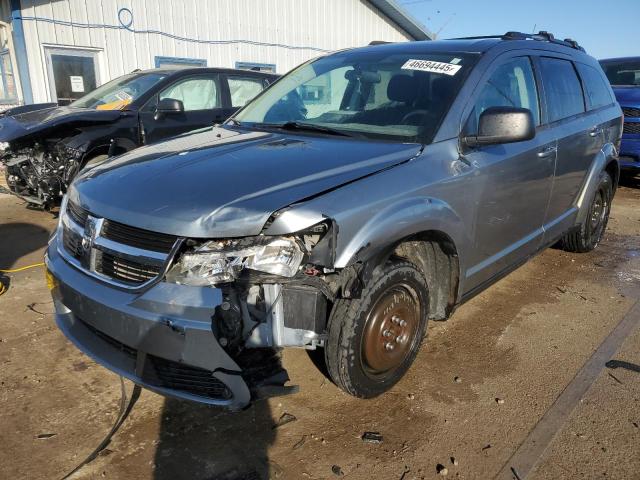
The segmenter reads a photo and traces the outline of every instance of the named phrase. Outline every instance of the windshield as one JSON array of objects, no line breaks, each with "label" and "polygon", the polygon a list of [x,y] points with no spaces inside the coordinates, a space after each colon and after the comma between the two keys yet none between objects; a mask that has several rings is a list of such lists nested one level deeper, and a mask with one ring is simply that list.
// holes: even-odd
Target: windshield
[{"label": "windshield", "polygon": [[612,86],[640,86],[640,59],[636,59],[634,60],[608,61],[601,63],[603,69]]},{"label": "windshield", "polygon": [[122,110],[146,92],[152,87],[164,78],[167,74],[157,73],[146,73],[144,74],[131,74],[122,76],[107,83],[70,104],[71,107],[86,108],[91,108],[99,110]]},{"label": "windshield", "polygon": [[429,143],[435,134],[444,116],[476,59],[475,55],[455,53],[406,53],[390,52],[386,49],[377,51],[343,52],[320,58],[297,68],[281,79],[237,114],[234,119],[244,124],[267,127],[290,126],[292,122],[304,128],[316,127],[353,136],[388,139],[395,141]]}]

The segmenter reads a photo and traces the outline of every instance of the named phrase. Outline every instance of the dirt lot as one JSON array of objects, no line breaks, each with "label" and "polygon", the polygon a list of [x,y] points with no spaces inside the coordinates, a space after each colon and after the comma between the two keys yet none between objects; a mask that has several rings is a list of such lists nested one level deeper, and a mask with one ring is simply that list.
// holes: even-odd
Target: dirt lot
[{"label": "dirt lot", "polygon": [[[633,328],[640,323],[640,206],[640,181],[629,181],[617,193],[607,236],[596,252],[578,255],[550,249],[459,309],[448,322],[431,324],[427,341],[409,375],[389,393],[370,402],[351,398],[334,387],[304,351],[286,351],[285,365],[301,393],[258,403],[245,411],[233,414],[212,408],[164,398],[144,390],[128,418],[99,457],[76,473],[73,478],[234,480],[327,478],[380,479],[465,478],[593,478],[640,479],[640,330]],[[81,461],[106,435],[119,412],[120,379],[79,353],[56,329],[41,267],[10,275],[10,290],[0,298],[0,478],[59,479]],[[29,210],[17,199],[0,193],[0,269],[40,262],[47,239],[56,221],[49,213]],[[368,430],[383,434],[381,444],[364,443],[360,436]],[[283,413],[292,414],[297,420],[277,427]]]}]

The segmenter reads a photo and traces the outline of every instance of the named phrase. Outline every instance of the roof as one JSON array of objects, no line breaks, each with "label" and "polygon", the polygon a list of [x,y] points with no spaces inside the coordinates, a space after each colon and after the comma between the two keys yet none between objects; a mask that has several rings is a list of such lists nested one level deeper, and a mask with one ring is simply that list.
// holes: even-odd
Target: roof
[{"label": "roof", "polygon": [[420,23],[394,0],[367,0],[373,5],[381,11],[386,16],[395,23],[415,40],[431,40],[434,38],[434,34],[428,30],[425,26]]},{"label": "roof", "polygon": [[623,57],[613,58],[601,59],[598,61],[602,63],[613,62],[621,62],[636,61],[640,61],[640,56],[634,56],[632,57]]},{"label": "roof", "polygon": [[281,75],[270,72],[265,72],[252,70],[215,67],[184,67],[166,66],[164,67],[159,67],[141,70],[135,70],[129,73],[146,74],[162,72],[170,75],[178,73],[188,74],[195,73],[217,73],[240,74],[245,74],[259,76],[269,78],[275,78]]}]

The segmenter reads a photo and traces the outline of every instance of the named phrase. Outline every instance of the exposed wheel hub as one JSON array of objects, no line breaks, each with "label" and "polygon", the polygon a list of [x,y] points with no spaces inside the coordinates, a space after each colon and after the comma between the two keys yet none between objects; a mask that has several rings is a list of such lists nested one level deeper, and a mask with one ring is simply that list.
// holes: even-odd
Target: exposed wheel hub
[{"label": "exposed wheel hub", "polygon": [[413,289],[406,285],[395,285],[382,294],[372,308],[366,322],[363,338],[362,351],[363,362],[366,369],[373,376],[388,374],[401,365],[409,354],[416,337],[420,322],[420,303]]}]

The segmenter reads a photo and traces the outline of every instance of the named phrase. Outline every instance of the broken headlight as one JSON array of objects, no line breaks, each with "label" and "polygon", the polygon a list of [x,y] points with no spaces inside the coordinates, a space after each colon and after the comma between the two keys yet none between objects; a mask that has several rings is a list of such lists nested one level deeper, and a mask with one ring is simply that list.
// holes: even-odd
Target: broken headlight
[{"label": "broken headlight", "polygon": [[293,238],[279,237],[253,237],[243,239],[219,241],[208,241],[183,254],[167,274],[167,280],[176,283],[195,286],[207,286],[234,281],[243,269],[248,269],[286,277],[294,277],[302,262],[304,254],[297,242]]}]

